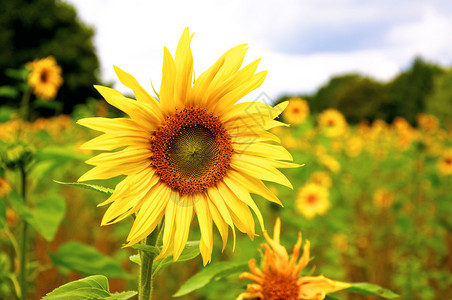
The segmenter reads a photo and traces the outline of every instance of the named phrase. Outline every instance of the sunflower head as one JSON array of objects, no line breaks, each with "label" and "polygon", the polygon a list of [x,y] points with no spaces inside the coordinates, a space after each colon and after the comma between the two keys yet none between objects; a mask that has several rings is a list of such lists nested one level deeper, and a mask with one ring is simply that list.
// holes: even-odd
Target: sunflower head
[{"label": "sunflower head", "polygon": [[373,198],[374,205],[383,209],[387,209],[387,208],[391,207],[394,202],[395,198],[393,193],[390,191],[385,189],[379,188],[381,189],[377,189],[374,193]]},{"label": "sunflower head", "polygon": [[42,59],[37,59],[33,61],[26,64],[26,67],[31,71],[28,77],[28,83],[32,89],[34,94],[38,97],[45,100],[49,100],[54,99],[59,89],[63,82],[61,74],[61,67],[57,63],[54,57],[50,56]]},{"label": "sunflower head", "polygon": [[437,167],[440,174],[444,176],[452,175],[452,148],[450,149],[445,149],[442,155],[439,159],[437,163]]},{"label": "sunflower head", "polygon": [[79,181],[105,179],[126,174],[125,179],[118,184],[112,196],[101,205],[111,204],[101,221],[103,225],[115,223],[133,214],[137,215],[127,239],[127,245],[133,245],[146,237],[164,220],[163,244],[159,259],[172,254],[175,261],[179,257],[188,239],[192,219],[196,214],[201,233],[200,250],[205,264],[210,260],[213,244],[213,223],[218,228],[225,248],[230,227],[235,240],[235,228],[253,238],[255,234],[255,225],[251,210],[255,213],[260,224],[264,228],[262,215],[250,194],[258,194],[270,201],[280,204],[278,198],[263,184],[262,179],[291,187],[290,182],[277,168],[299,167],[291,162],[292,157],[279,143],[279,139],[267,130],[286,124],[273,120],[286,108],[287,102],[274,107],[258,102],[236,102],[261,85],[266,75],[266,71],[256,72],[259,59],[241,68],[246,50],[245,44],[235,47],[223,54],[209,69],[193,81],[193,60],[190,44],[192,37],[187,28],[181,36],[174,59],[168,50],[164,47],[162,77],[158,100],[149,95],[133,76],[115,66],[115,71],[122,83],[133,90],[136,100],[127,98],[116,90],[100,86],[95,86],[108,103],[125,112],[129,117],[115,119],[101,118],[80,119],[77,123],[105,133],[82,145],[82,149],[113,151],[109,153],[103,153],[86,161],[95,167],[82,176]]},{"label": "sunflower head", "polygon": [[307,101],[299,97],[295,97],[288,100],[289,104],[283,114],[283,117],[289,124],[296,125],[303,123],[309,115],[310,113],[309,105],[308,105]]},{"label": "sunflower head", "polygon": [[317,215],[323,215],[329,210],[330,206],[329,197],[329,193],[326,187],[320,185],[315,183],[308,183],[299,190],[296,201],[296,211],[301,214],[305,216],[306,218],[311,219]]},{"label": "sunflower head", "polygon": [[327,109],[322,112],[319,116],[318,123],[321,130],[326,136],[331,137],[336,137],[344,135],[348,127],[347,123],[343,114],[337,110],[333,109]]},{"label": "sunflower head", "polygon": [[261,270],[256,265],[256,260],[252,258],[249,262],[250,272],[241,273],[240,278],[255,281],[251,284],[248,284],[247,291],[239,295],[236,300],[248,299],[275,300],[285,299],[286,300],[320,300],[325,298],[326,294],[341,290],[350,287],[350,284],[331,280],[322,276],[300,276],[301,272],[310,261],[310,245],[309,240],[304,244],[302,257],[300,254],[302,243],[301,233],[299,233],[298,240],[293,249],[291,257],[288,253],[285,247],[280,244],[280,234],[281,226],[279,218],[276,221],[272,239],[265,231],[264,234],[267,244],[263,244],[265,251]]}]

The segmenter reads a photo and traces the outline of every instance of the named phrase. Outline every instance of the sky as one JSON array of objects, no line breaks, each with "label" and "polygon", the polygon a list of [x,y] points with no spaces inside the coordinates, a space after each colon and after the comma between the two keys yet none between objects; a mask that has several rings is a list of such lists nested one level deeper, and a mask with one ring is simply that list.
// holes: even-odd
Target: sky
[{"label": "sky", "polygon": [[257,100],[272,102],[281,96],[313,93],[333,76],[346,73],[357,72],[381,81],[388,81],[409,66],[416,56],[421,56],[426,60],[446,66],[452,66],[452,0],[380,0],[376,1],[360,0],[291,0],[284,1],[252,0],[205,1],[201,0],[154,1],[146,0],[64,0],[74,5],[81,20],[95,29],[94,43],[101,65],[101,78],[123,92],[130,92],[121,85],[116,77],[112,66],[116,65],[134,76],[152,94],[151,82],[158,91],[160,85],[164,45],[174,56],[178,40],[186,26],[195,33],[192,43],[195,76],[200,74],[214,63],[225,51],[239,44],[249,44],[245,62],[250,62],[258,58],[262,59],[258,70],[268,70],[267,78],[259,89],[246,96],[245,100]]}]

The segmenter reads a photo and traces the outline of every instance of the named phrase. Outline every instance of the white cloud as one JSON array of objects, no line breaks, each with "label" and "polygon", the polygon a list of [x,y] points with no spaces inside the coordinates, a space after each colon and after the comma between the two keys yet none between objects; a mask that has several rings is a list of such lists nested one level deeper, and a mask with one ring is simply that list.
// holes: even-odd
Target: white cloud
[{"label": "white cloud", "polygon": [[[173,55],[180,35],[187,25],[196,34],[192,42],[196,76],[208,68],[224,51],[238,44],[249,43],[249,49],[246,62],[262,57],[261,68],[268,70],[268,76],[262,87],[247,98],[252,100],[264,90],[272,99],[287,93],[313,92],[333,75],[348,72],[360,72],[381,80],[388,80],[411,61],[415,55],[421,54],[428,58],[447,64],[452,63],[452,46],[450,42],[451,18],[439,8],[409,1],[396,2],[392,1],[366,2],[353,0],[301,1],[291,0],[286,2],[266,1],[242,1],[238,0],[224,1],[161,1],[135,0],[127,2],[120,0],[68,0],[75,5],[82,20],[96,28],[95,42],[101,63],[102,78],[107,81],[114,82],[117,89],[125,91],[116,78],[112,67],[113,63],[131,73],[150,91],[150,78],[158,90],[160,83],[163,46],[167,46]],[[273,45],[293,38],[301,31],[321,29],[343,27],[344,31],[371,20],[378,27],[381,21],[389,28],[385,37],[373,49],[355,49],[351,51],[305,54],[288,54]]]}]

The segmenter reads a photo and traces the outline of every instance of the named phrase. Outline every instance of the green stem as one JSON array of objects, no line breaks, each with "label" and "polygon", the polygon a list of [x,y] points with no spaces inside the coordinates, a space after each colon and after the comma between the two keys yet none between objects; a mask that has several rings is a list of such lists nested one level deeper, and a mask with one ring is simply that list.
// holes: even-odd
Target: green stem
[{"label": "green stem", "polygon": [[29,117],[30,111],[30,107],[29,109],[30,104],[30,100],[31,92],[30,88],[27,88],[24,93],[22,97],[21,105],[21,109],[22,119],[25,121],[29,121],[30,115]]},{"label": "green stem", "polygon": [[[21,299],[24,300],[26,299],[27,292],[26,291],[26,267],[27,263],[26,259],[27,249],[27,223],[23,219],[22,229],[20,259],[20,266],[19,281],[21,293]],[[27,179],[25,169],[23,166],[20,170],[21,172],[21,194],[23,198],[24,204],[26,204],[26,199],[27,189],[26,191],[27,183]]]},{"label": "green stem", "polygon": [[[152,267],[156,254],[152,254],[144,252],[145,251],[140,251],[141,263],[140,267],[139,282],[139,290],[138,288],[139,296],[139,300],[152,300],[153,284]],[[160,229],[160,225],[159,227],[155,228],[153,232],[142,241],[142,243],[148,245],[152,246],[156,246],[159,233]]]}]

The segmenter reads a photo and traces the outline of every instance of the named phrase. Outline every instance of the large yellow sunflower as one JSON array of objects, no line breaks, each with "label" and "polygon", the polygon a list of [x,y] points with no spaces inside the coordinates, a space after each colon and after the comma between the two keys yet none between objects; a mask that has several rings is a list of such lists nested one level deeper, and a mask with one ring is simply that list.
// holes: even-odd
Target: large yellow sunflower
[{"label": "large yellow sunflower", "polygon": [[300,276],[300,273],[310,261],[310,244],[308,240],[303,248],[303,255],[299,258],[302,242],[301,233],[299,233],[298,240],[293,249],[292,257],[290,257],[285,247],[280,244],[280,232],[281,226],[279,218],[276,220],[272,240],[265,231],[264,236],[268,244],[263,244],[265,251],[262,270],[257,267],[255,259],[250,259],[249,264],[250,272],[241,273],[240,278],[251,279],[254,283],[247,285],[247,292],[241,293],[236,300],[250,299],[271,300],[321,300],[325,298],[326,294],[338,291],[350,287],[350,284],[331,280],[323,276]]},{"label": "large yellow sunflower", "polygon": [[61,67],[57,63],[54,57],[50,56],[42,59],[37,59],[32,62],[27,63],[26,67],[31,70],[31,71],[28,77],[28,82],[33,91],[36,96],[42,99],[47,100],[54,99],[57,93],[59,88],[62,84],[63,80],[61,76]]},{"label": "large yellow sunflower", "polygon": [[105,133],[84,144],[81,148],[111,151],[121,147],[119,151],[100,154],[86,162],[96,166],[81,177],[79,181],[111,178],[120,175],[128,176],[117,185],[112,196],[100,205],[111,204],[103,217],[102,225],[115,223],[135,213],[136,218],[127,238],[127,246],[135,244],[150,234],[164,217],[163,247],[157,259],[173,254],[175,261],[179,257],[187,241],[192,220],[196,213],[201,233],[200,248],[204,263],[210,262],[213,245],[212,228],[214,222],[223,240],[223,250],[228,239],[228,226],[232,228],[235,243],[235,227],[253,238],[256,232],[251,207],[263,229],[263,217],[249,193],[258,194],[270,201],[281,204],[278,199],[260,180],[275,182],[290,187],[291,183],[277,168],[297,167],[288,151],[279,145],[279,139],[266,130],[284,124],[274,120],[285,108],[286,104],[273,107],[259,102],[236,103],[241,98],[261,85],[266,75],[266,71],[255,73],[259,59],[240,69],[246,50],[245,44],[234,47],[219,58],[216,63],[193,82],[193,61],[190,45],[191,38],[187,27],[179,41],[174,59],[165,46],[164,51],[163,72],[158,101],[149,95],[132,76],[115,66],[116,73],[122,83],[133,90],[137,100],[126,98],[116,90],[100,86],[95,86],[108,103],[125,112],[131,118],[86,118],[77,122],[82,125]]}]

